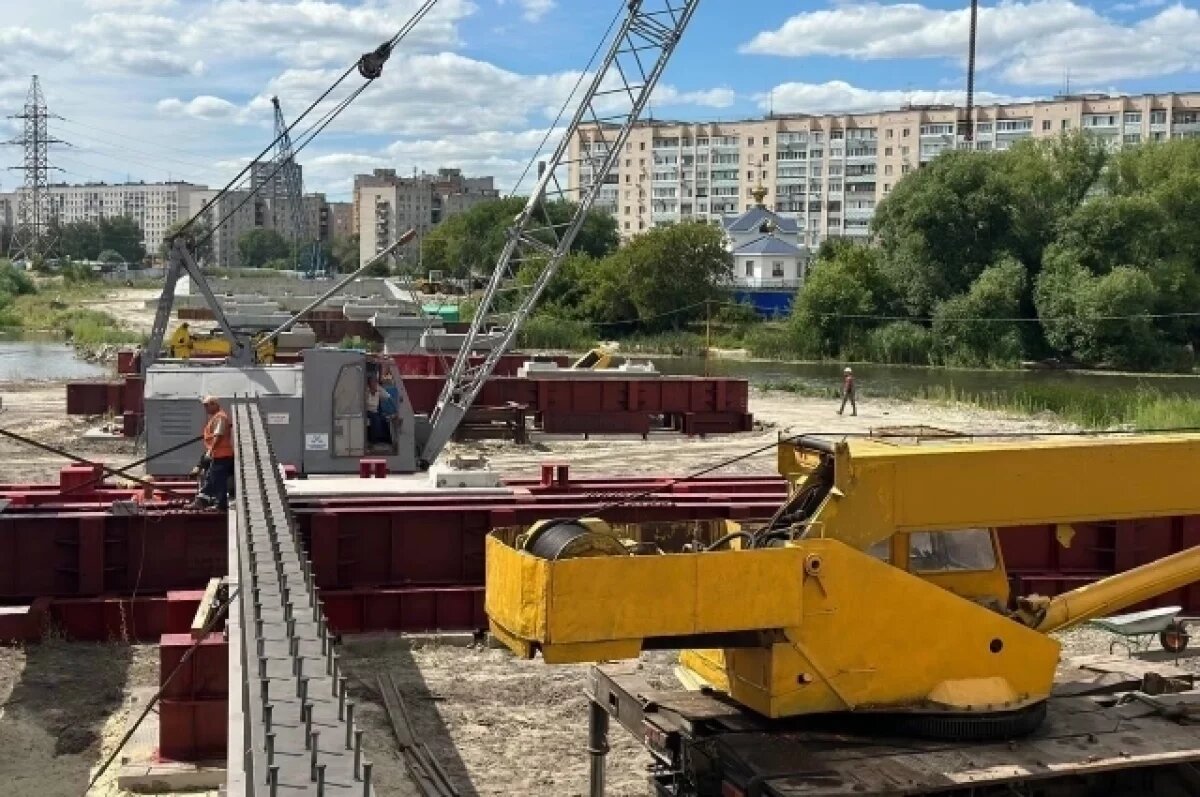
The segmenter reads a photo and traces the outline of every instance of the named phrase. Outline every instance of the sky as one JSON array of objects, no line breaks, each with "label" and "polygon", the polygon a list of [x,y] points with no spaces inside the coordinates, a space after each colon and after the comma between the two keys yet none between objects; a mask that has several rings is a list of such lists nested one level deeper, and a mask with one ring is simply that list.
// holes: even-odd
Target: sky
[{"label": "sky", "polygon": [[[272,96],[277,96],[290,121],[361,55],[395,33],[419,5],[419,0],[6,0],[0,20],[0,114],[19,113],[36,72],[52,114],[51,133],[68,143],[50,151],[63,181],[188,180],[218,187],[272,140]],[[513,189],[623,0],[443,0],[399,46],[379,79],[299,155],[307,191],[324,191],[330,199],[349,200],[354,174],[385,166],[403,173],[451,166],[473,175],[492,174],[505,192]],[[852,112],[931,102],[963,102],[969,14],[965,5],[938,0],[916,3],[703,0],[661,80],[649,112],[656,118],[710,120],[754,118],[768,112]],[[1164,0],[1010,0],[980,6],[976,92],[980,102],[1052,96],[1065,90],[1122,93],[1200,90],[1200,12],[1195,6]],[[13,146],[0,148],[0,165],[18,165],[22,152]],[[20,172],[0,171],[0,191],[20,185]],[[0,137],[20,135],[19,121],[2,118]]]}]

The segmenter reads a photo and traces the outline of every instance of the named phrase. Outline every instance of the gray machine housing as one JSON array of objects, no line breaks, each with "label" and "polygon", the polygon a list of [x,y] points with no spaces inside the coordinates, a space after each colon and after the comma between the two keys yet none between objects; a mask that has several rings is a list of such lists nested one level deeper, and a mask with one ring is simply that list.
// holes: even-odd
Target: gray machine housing
[{"label": "gray machine housing", "polygon": [[369,372],[387,373],[391,360],[370,358],[361,351],[333,349],[306,349],[301,364],[245,366],[160,363],[147,368],[145,387],[145,424],[147,439],[147,472],[155,477],[185,475],[198,461],[204,449],[199,441],[168,454],[161,453],[200,434],[206,418],[200,399],[211,394],[228,403],[235,397],[253,397],[259,401],[277,461],[294,466],[304,475],[357,473],[362,457],[386,458],[389,471],[403,473],[417,470],[416,450],[427,434],[427,423],[419,425],[400,379],[394,379],[397,416],[391,420],[391,444],[367,444],[366,382]]}]

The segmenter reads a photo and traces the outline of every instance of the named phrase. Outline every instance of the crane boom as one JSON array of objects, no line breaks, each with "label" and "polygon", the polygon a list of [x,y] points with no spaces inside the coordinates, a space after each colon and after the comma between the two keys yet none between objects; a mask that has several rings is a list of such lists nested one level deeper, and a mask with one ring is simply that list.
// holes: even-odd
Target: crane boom
[{"label": "crane boom", "polygon": [[[425,463],[435,461],[500,359],[507,350],[571,246],[634,125],[648,101],[678,41],[696,10],[699,0],[630,0],[626,17],[581,100],[552,157],[547,162],[526,205],[515,218],[458,355],[451,368],[430,420],[430,432],[420,456]],[[527,286],[517,286],[518,299],[511,301],[512,291],[504,290],[504,301],[513,307],[497,331],[498,338],[481,362],[471,364],[471,354],[500,305],[501,284],[528,262],[537,266],[537,277]],[[567,197],[557,178],[558,169],[576,162],[582,168],[578,201],[569,219],[555,223],[545,201]],[[577,159],[568,159],[571,140],[583,124],[595,125],[594,142],[582,147]]]}]

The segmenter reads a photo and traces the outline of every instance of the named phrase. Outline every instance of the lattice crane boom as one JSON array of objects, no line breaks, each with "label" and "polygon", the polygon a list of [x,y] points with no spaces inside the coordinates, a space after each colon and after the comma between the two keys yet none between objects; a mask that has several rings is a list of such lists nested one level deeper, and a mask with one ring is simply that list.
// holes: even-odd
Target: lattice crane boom
[{"label": "lattice crane boom", "polygon": [[[699,0],[629,0],[627,14],[581,100],[552,157],[547,162],[525,207],[515,218],[459,354],[451,368],[430,421],[430,434],[419,457],[426,464],[434,461],[448,441],[503,354],[510,348],[517,334],[572,245],[632,129],[650,97],[672,53],[698,6]],[[579,198],[569,218],[555,223],[546,199],[567,199],[556,173],[573,162],[568,156],[571,140],[583,124],[593,126],[593,143],[581,147],[577,162],[581,169]],[[501,295],[513,307],[494,332],[494,344],[478,364],[471,363],[473,350],[488,332],[486,326],[500,308]],[[526,263],[538,264],[537,275],[529,285],[501,290],[503,283]]]}]

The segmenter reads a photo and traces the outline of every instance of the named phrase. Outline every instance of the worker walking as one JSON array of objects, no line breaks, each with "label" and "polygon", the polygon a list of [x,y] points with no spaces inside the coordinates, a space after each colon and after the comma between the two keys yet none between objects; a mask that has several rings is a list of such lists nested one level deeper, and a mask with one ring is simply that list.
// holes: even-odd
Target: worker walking
[{"label": "worker walking", "polygon": [[843,373],[843,378],[841,398],[841,404],[837,414],[842,415],[848,401],[850,405],[853,417],[857,415],[856,398],[856,388],[855,381],[851,367],[845,367]]},{"label": "worker walking", "polygon": [[208,395],[202,401],[207,417],[203,430],[204,455],[202,459],[202,466],[205,470],[205,480],[193,506],[199,507],[215,507],[223,511],[227,509],[234,462],[233,432],[231,419],[216,397]]}]

